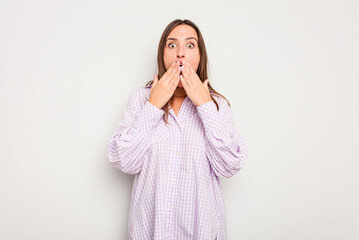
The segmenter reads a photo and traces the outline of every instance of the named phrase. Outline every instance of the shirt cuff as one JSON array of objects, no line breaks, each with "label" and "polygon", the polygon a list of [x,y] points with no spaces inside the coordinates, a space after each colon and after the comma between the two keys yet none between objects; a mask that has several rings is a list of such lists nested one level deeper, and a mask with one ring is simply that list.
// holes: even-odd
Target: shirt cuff
[{"label": "shirt cuff", "polygon": [[153,105],[147,100],[138,116],[136,121],[134,125],[134,128],[148,135],[150,135],[155,128],[159,123],[164,113],[165,112],[161,109],[160,109]]},{"label": "shirt cuff", "polygon": [[208,102],[197,106],[197,109],[200,117],[203,123],[205,130],[205,131],[210,132],[220,129],[221,125],[221,119],[219,111],[217,111],[217,107],[213,100],[212,100]]}]

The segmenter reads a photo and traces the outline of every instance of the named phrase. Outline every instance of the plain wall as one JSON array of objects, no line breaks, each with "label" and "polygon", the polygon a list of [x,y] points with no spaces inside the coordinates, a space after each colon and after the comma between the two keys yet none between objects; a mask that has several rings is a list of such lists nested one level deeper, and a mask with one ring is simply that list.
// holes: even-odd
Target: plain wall
[{"label": "plain wall", "polygon": [[230,179],[220,179],[226,204],[228,240],[319,240],[350,240],[359,239],[358,146],[359,99],[357,94],[359,87],[359,1],[222,1],[213,3],[206,1],[125,2],[121,1],[17,1],[3,0],[0,7],[0,239],[62,240],[66,239],[111,240],[126,238],[133,176],[124,174],[112,166],[107,157],[108,140],[117,126],[131,92],[151,80],[156,69],[157,46],[162,32],[169,22],[177,18],[192,20],[200,27],[205,40],[209,59],[210,81],[215,89],[227,97],[231,104],[236,128],[245,138],[248,149],[248,158],[243,168]]}]

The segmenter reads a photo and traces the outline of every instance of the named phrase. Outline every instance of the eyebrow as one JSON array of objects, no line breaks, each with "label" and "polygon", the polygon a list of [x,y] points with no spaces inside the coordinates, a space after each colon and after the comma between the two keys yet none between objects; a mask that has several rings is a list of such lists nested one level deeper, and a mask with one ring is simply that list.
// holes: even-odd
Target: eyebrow
[{"label": "eyebrow", "polygon": [[[184,40],[186,40],[193,39],[197,41],[197,42],[199,41],[195,38],[193,37],[189,37]],[[178,39],[174,38],[167,38],[167,40],[165,41],[171,40],[178,41]]]}]

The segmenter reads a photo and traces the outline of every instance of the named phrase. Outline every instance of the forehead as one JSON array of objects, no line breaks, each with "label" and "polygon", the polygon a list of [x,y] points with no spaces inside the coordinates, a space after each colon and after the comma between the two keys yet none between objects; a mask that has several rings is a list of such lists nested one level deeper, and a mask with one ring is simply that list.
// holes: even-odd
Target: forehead
[{"label": "forehead", "polygon": [[182,25],[176,26],[170,33],[168,36],[168,38],[175,38],[179,39],[183,38],[193,37],[197,39],[199,39],[196,37],[198,37],[196,32],[195,29],[190,26],[184,24]]}]

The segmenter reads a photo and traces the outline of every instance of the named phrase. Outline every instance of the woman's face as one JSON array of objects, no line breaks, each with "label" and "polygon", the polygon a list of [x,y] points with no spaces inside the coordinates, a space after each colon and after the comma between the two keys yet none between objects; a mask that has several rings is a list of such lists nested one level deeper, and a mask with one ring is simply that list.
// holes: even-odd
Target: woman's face
[{"label": "woman's face", "polygon": [[[170,67],[173,62],[186,60],[185,61],[190,63],[191,66],[196,72],[200,61],[200,55],[198,45],[198,37],[195,29],[190,26],[183,24],[184,25],[179,25],[172,30],[168,36],[166,41],[166,45],[164,49],[164,62],[166,70]],[[177,87],[183,87],[180,80]]]}]

